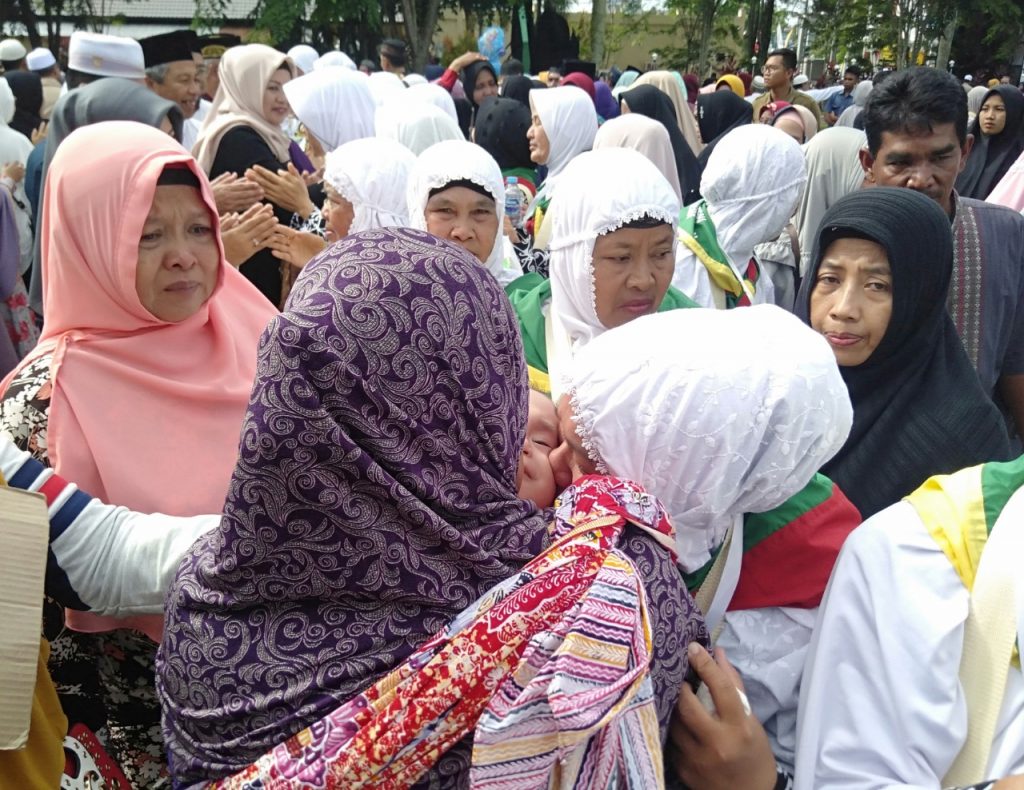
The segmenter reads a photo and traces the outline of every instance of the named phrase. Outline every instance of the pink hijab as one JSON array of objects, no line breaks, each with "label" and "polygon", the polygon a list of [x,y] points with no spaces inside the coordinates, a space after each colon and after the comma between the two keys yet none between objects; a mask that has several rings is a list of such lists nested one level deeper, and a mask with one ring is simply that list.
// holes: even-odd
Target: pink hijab
[{"label": "pink hijab", "polygon": [[[140,511],[184,516],[221,512],[236,460],[240,430],[255,373],[258,338],[275,309],[224,259],[215,204],[207,178],[194,159],[168,135],[152,127],[132,122],[103,122],[81,128],[67,137],[56,153],[48,173],[42,217],[42,268],[47,314],[41,341],[21,366],[52,352],[48,440],[50,461],[56,472],[102,499]],[[193,316],[174,324],[157,319],[141,304],[135,286],[139,242],[161,172],[169,165],[185,166],[197,176],[214,225],[221,258],[219,281],[210,298]],[[81,631],[105,630],[127,622],[69,612],[69,625]],[[144,629],[159,639],[160,617]],[[13,373],[0,386],[6,390]]]}]

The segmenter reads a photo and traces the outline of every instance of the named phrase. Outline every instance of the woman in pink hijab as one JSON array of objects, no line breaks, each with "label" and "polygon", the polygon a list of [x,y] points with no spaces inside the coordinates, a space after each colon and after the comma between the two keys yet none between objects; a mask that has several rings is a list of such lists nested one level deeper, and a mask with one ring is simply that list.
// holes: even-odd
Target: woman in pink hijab
[{"label": "woman in pink hijab", "polygon": [[[187,516],[221,511],[237,454],[240,429],[255,372],[258,337],[276,310],[225,260],[216,207],[207,178],[192,156],[163,131],[135,122],[104,122],[81,128],[63,142],[50,167],[40,232],[47,315],[40,343],[1,385],[0,428],[39,460],[103,498],[136,510]],[[113,620],[57,610],[47,613],[45,628],[51,638],[62,630],[51,667],[68,721],[107,732],[106,746],[134,786],[153,786],[164,769],[152,667],[163,619]]]}]

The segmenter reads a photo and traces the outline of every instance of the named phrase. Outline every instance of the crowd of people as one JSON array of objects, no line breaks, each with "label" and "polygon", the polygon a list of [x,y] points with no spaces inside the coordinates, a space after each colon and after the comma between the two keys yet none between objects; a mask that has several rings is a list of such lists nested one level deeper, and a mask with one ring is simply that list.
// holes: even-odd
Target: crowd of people
[{"label": "crowd of people", "polygon": [[24,721],[24,737],[0,751],[0,788],[676,788],[723,789],[1024,788],[1024,584],[1018,571],[1024,534],[1024,94],[1008,84],[967,91],[951,73],[919,66],[866,79],[854,65],[823,102],[803,90],[792,50],[769,52],[760,77],[726,74],[706,85],[675,71],[608,70],[570,60],[533,75],[472,52],[414,74],[405,42],[385,39],[375,64],[301,45],[288,50],[178,30],[141,40],[76,31],[63,70],[51,52],[0,41],[0,435],[0,482],[46,496],[49,526],[43,601],[24,614],[41,633],[30,707],[5,693],[5,720]]}]

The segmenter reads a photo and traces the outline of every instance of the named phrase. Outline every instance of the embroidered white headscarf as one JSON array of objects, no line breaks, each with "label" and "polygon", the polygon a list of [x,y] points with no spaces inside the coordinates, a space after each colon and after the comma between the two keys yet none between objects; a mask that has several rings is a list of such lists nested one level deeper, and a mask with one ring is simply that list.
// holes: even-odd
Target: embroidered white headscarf
[{"label": "embroidered white headscarf", "polygon": [[419,156],[410,176],[407,197],[409,224],[414,229],[427,230],[425,211],[430,192],[456,181],[469,181],[481,187],[494,197],[496,214],[498,219],[496,236],[489,255],[483,264],[503,287],[523,274],[514,251],[506,244],[503,225],[505,189],[502,174],[496,160],[481,147],[463,140],[452,140],[435,144]]},{"label": "embroidered white headscarf", "polygon": [[[790,136],[778,129],[764,124],[750,124],[734,129],[723,138],[709,157],[701,178],[701,192],[714,227],[719,245],[728,258],[740,282],[757,245],[777,238],[795,213],[806,178],[806,168],[801,146]],[[706,268],[689,249],[682,249],[680,253],[673,285],[705,306],[711,305],[710,283]],[[752,303],[771,303],[774,297],[770,278],[765,274],[759,279]]]},{"label": "embroidered white headscarf", "polygon": [[326,151],[331,151],[350,141],[375,136],[374,120],[376,107],[368,85],[369,79],[361,73],[337,66],[317,70],[286,83],[284,91],[294,114],[317,139]]},{"label": "embroidered white headscarf", "polygon": [[834,355],[824,338],[781,308],[764,305],[728,311],[690,309],[645,316],[603,335],[577,354],[571,369],[572,399],[576,423],[584,446],[603,472],[639,482],[665,505],[676,528],[677,550],[683,568],[690,573],[705,565],[738,515],[772,510],[803,489],[820,467],[842,448],[852,424],[852,407]]},{"label": "embroidered white headscarf", "polygon": [[404,227],[408,225],[407,202],[406,196],[410,174],[416,162],[416,157],[399,142],[379,138],[367,138],[349,142],[327,154],[324,175],[324,181],[354,206],[354,216],[349,230],[349,234],[387,227]]},{"label": "embroidered white headscarf", "polygon": [[[437,143],[445,141],[466,141],[456,119],[451,118],[446,112],[433,104],[423,101],[411,100],[404,94],[392,97],[376,110],[375,121],[377,136],[397,141],[417,156]],[[411,89],[405,93],[412,93]]]},{"label": "embroidered white headscarf", "polygon": [[551,203],[547,220],[552,226],[550,243],[551,313],[554,347],[548,347],[549,372],[553,396],[562,392],[568,363],[577,351],[606,330],[596,313],[593,250],[598,236],[615,230],[630,222],[646,217],[660,220],[675,228],[680,208],[679,200],[669,183],[650,160],[633,149],[607,148],[578,155],[564,172],[557,194]]},{"label": "embroidered white headscarf", "polygon": [[565,168],[574,157],[591,149],[598,130],[597,113],[593,102],[585,92],[573,86],[564,86],[551,89],[537,89],[529,91],[530,111],[538,116],[549,143],[549,155],[546,164],[548,173],[538,196],[550,193],[555,183]]}]

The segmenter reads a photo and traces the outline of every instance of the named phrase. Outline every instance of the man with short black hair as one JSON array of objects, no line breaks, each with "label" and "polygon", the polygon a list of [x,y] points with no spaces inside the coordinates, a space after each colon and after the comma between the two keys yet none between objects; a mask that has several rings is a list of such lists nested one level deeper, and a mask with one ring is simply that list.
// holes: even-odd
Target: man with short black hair
[{"label": "man with short black hair", "polygon": [[500,71],[500,83],[504,83],[509,77],[524,75],[524,68],[522,62],[515,58],[509,57],[502,65]]},{"label": "man with short black hair", "polygon": [[194,31],[180,30],[140,39],[145,59],[145,82],[147,87],[158,95],[179,105],[186,120],[192,117],[197,110],[200,91],[197,79],[197,59],[193,52],[201,59],[197,36]]},{"label": "man with short black hair", "polygon": [[842,81],[843,90],[831,95],[824,105],[825,119],[829,126],[833,126],[845,110],[854,104],[853,90],[861,79],[861,68],[855,64],[851,64],[845,69]]},{"label": "man with short black hair", "polygon": [[807,94],[793,88],[793,81],[797,68],[796,54],[792,49],[782,48],[769,53],[762,69],[765,87],[765,93],[753,102],[753,119],[756,124],[759,120],[761,109],[771,101],[783,101],[804,106],[813,113],[820,129],[823,125],[821,110],[817,102]]},{"label": "man with short black hair", "polygon": [[408,63],[408,52],[406,43],[400,39],[394,38],[387,38],[381,44],[378,51],[382,71],[393,73],[403,79],[406,74],[406,67]]},{"label": "man with short black hair", "polygon": [[860,155],[868,183],[914,189],[935,200],[951,219],[955,245],[954,269],[948,302],[949,312],[985,390],[1013,417],[1019,436],[1024,434],[1024,217],[1004,207],[958,196],[953,188],[971,150],[973,138],[967,134],[967,98],[956,78],[946,72],[926,67],[917,67],[897,72],[873,90],[863,113],[868,146]]}]

